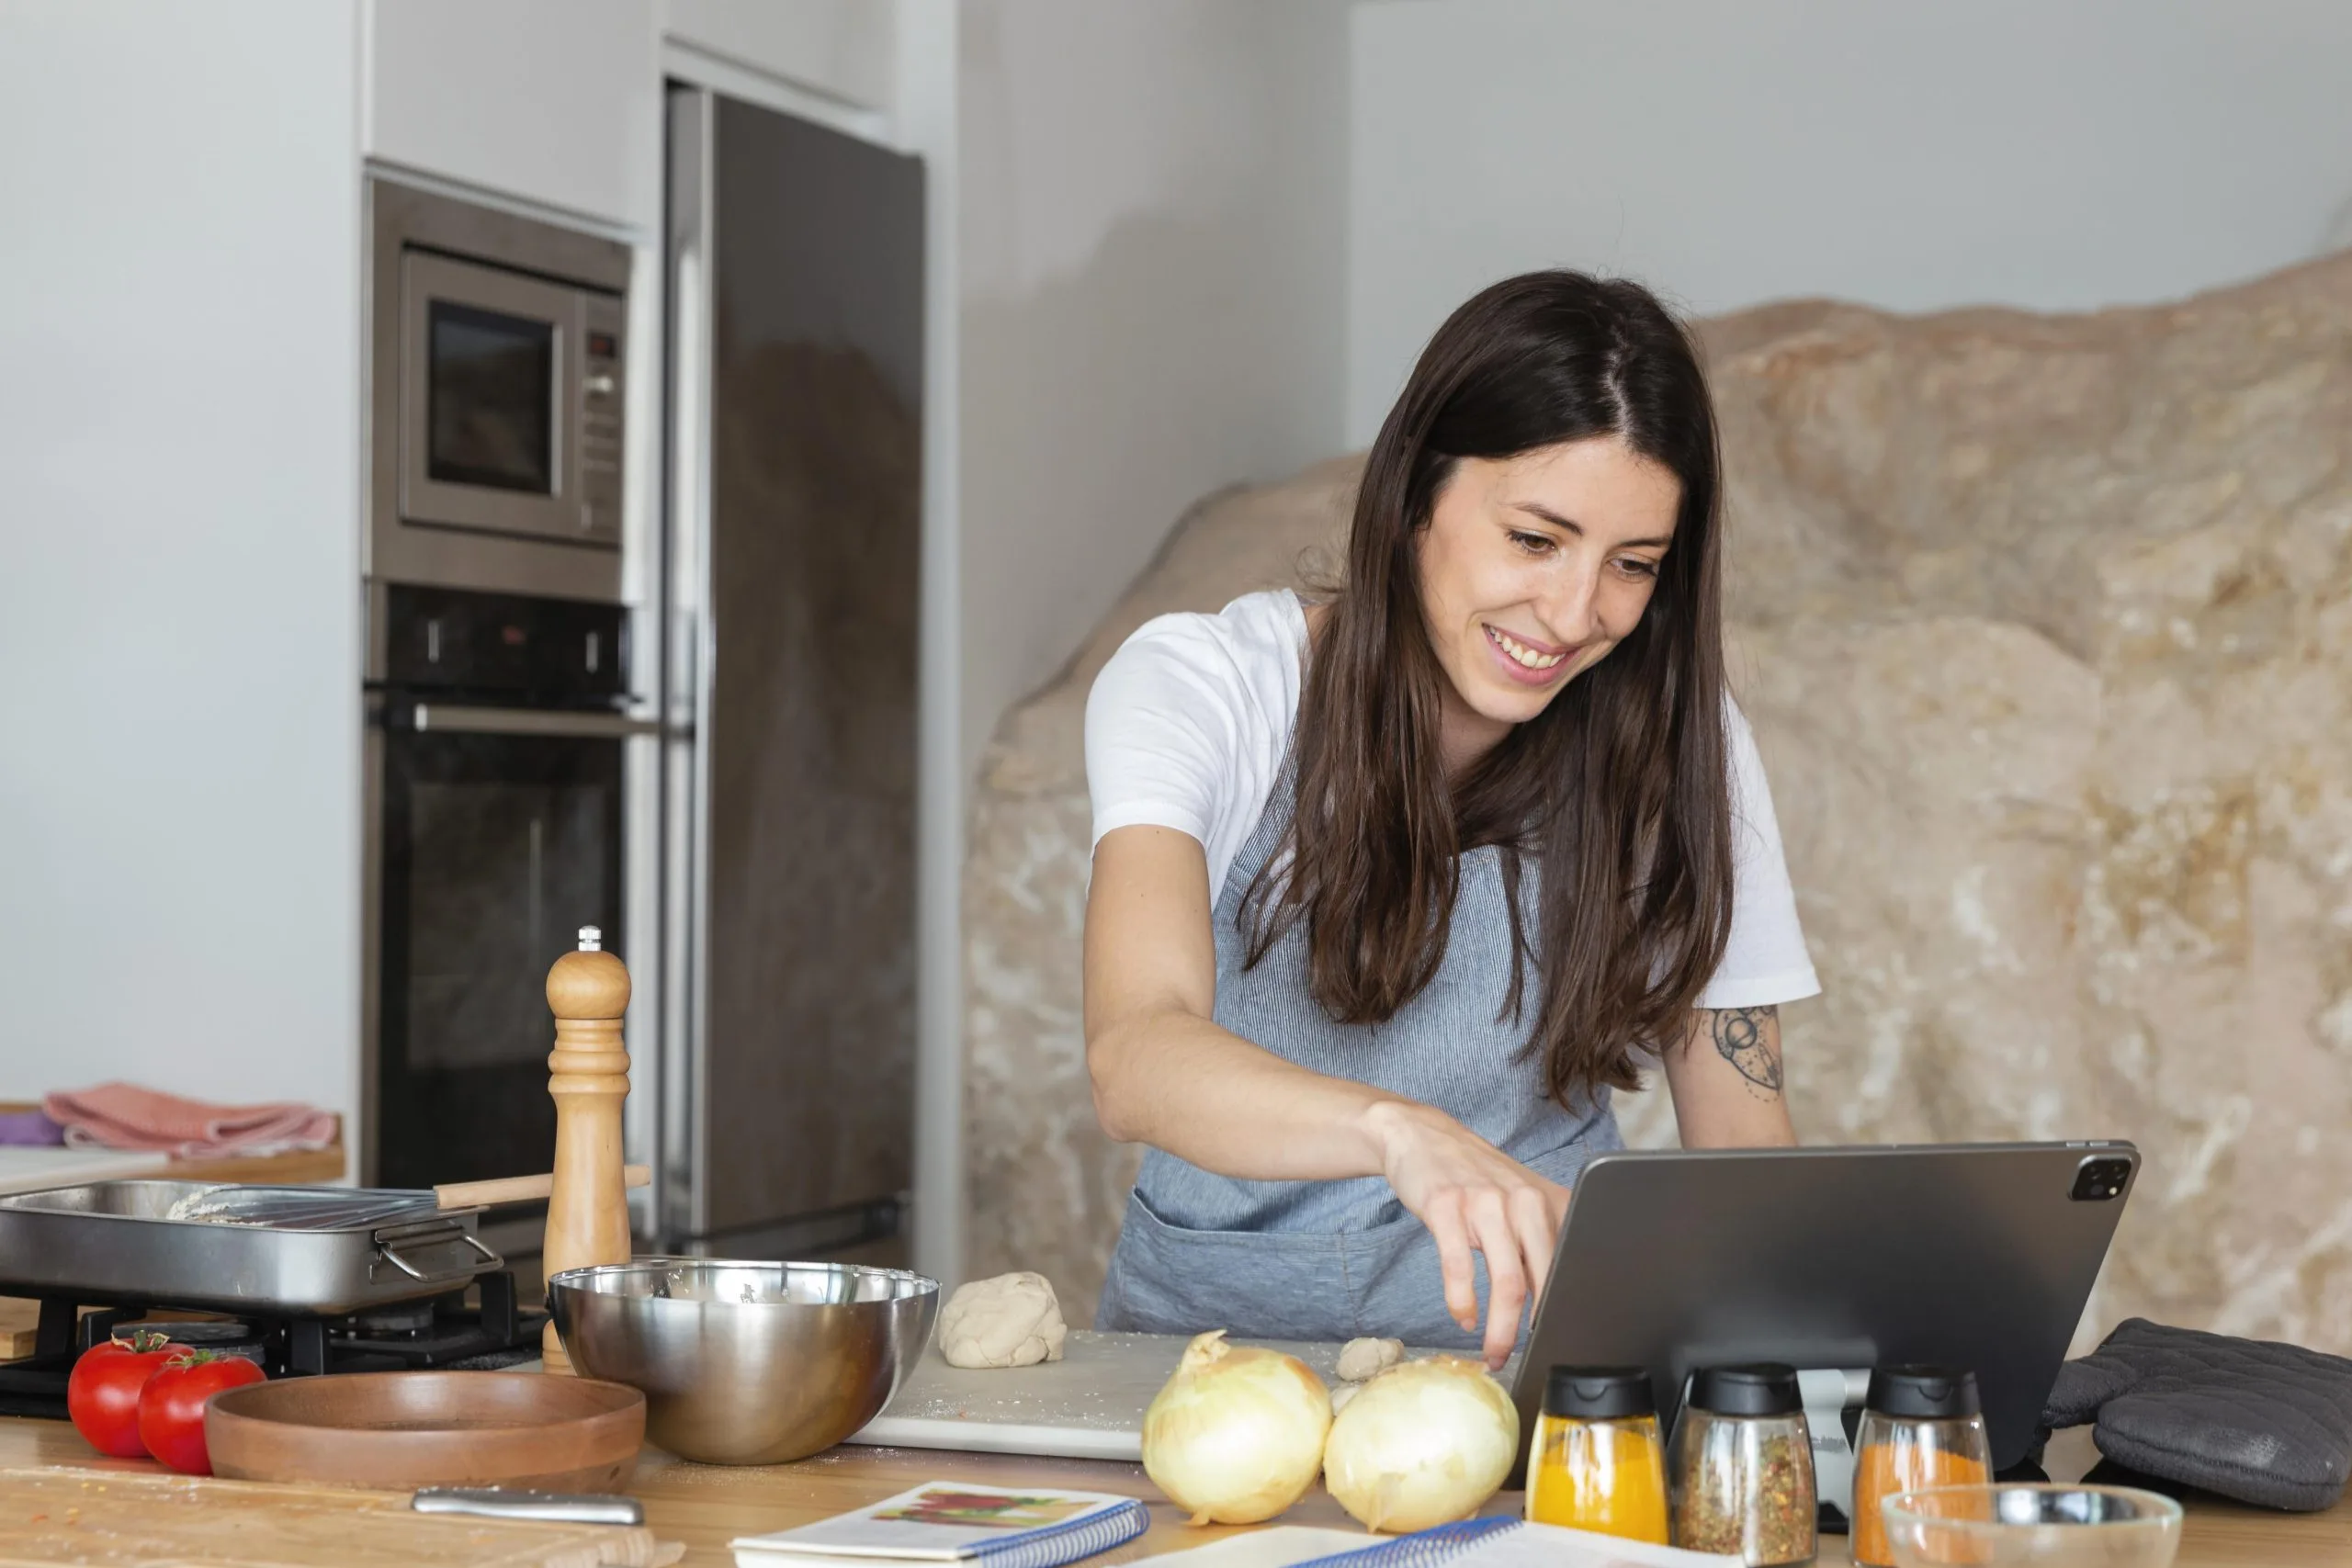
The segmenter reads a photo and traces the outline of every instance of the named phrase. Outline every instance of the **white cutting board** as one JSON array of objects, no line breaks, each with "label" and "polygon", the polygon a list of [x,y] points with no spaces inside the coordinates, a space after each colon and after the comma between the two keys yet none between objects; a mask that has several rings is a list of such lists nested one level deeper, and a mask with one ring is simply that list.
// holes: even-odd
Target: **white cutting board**
[{"label": "white cutting board", "polygon": [[[935,1341],[884,1413],[847,1441],[858,1444],[1140,1461],[1143,1413],[1178,1365],[1187,1337],[1079,1331],[1069,1335],[1063,1360],[1027,1368],[971,1370],[951,1367],[940,1357]],[[1276,1348],[1298,1357],[1331,1385],[1341,1344],[1236,1339]],[[1508,1390],[1518,1367],[1515,1356],[1498,1379]],[[1408,1358],[1430,1353],[1408,1348]]]},{"label": "white cutting board", "polygon": [[167,1153],[47,1146],[0,1145],[0,1194],[17,1193],[86,1182],[158,1175],[169,1161]]},{"label": "white cutting board", "polygon": [[[1068,1336],[1063,1360],[1014,1369],[960,1369],[947,1365],[933,1344],[883,1414],[848,1440],[859,1444],[1140,1461],[1143,1413],[1178,1365],[1187,1337],[1078,1331]],[[1298,1356],[1330,1383],[1340,1345],[1249,1340]]]}]

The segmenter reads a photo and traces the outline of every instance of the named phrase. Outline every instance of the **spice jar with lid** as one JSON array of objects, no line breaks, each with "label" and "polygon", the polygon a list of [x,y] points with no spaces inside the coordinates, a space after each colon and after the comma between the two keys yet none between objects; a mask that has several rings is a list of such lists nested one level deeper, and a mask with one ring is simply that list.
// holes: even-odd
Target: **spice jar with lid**
[{"label": "spice jar with lid", "polygon": [[1810,1435],[1794,1369],[1778,1362],[1704,1369],[1696,1373],[1672,1442],[1668,1466],[1673,1545],[1690,1550],[1739,1555],[1752,1568],[1812,1562],[1816,1552],[1816,1490]]},{"label": "spice jar with lid", "polygon": [[1887,1496],[1925,1487],[1984,1483],[1991,1472],[1989,1442],[1974,1373],[1958,1369],[1909,1365],[1877,1368],[1871,1374],[1857,1440],[1851,1547],[1854,1562],[1872,1568],[1891,1568],[1894,1557],[1881,1505]]},{"label": "spice jar with lid", "polygon": [[1649,1375],[1639,1368],[1553,1366],[1532,1441],[1527,1473],[1526,1517],[1530,1521],[1564,1526],[1659,1544],[1668,1540],[1668,1514],[1663,1448]]}]

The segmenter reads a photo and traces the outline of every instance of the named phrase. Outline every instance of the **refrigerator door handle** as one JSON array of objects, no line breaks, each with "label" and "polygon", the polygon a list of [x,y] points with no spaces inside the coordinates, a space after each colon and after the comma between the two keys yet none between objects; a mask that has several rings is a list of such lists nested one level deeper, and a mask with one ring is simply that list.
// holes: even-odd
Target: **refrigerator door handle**
[{"label": "refrigerator door handle", "polygon": [[663,494],[667,636],[663,707],[675,720],[663,761],[664,971],[671,977],[658,1077],[655,1216],[663,1245],[707,1229],[709,1196],[695,1169],[695,1152],[707,1147],[709,1120],[704,1068],[709,1032],[709,731],[713,627],[710,615],[713,407],[712,333],[715,98],[707,89],[674,84],[668,98],[667,344],[670,356]]}]

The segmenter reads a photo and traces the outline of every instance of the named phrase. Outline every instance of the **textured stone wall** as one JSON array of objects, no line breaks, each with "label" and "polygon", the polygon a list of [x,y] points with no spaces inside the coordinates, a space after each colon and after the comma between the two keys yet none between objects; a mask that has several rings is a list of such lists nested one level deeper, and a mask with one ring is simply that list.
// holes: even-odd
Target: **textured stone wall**
[{"label": "textured stone wall", "polygon": [[[1735,688],[1760,735],[1824,998],[1786,1010],[1792,1113],[1809,1142],[2130,1136],[2149,1160],[2085,1333],[2132,1314],[2352,1352],[2352,255],[2173,306],[2060,318],[1984,310],[1911,319],[1821,302],[1771,307],[1705,324],[1729,474]],[[989,754],[967,866],[972,1269],[1038,1268],[1083,1315],[1099,1283],[1134,1158],[1094,1128],[1082,1067],[1077,957],[1088,829],[1079,733],[1086,682],[1133,626],[1164,608],[1204,608],[1291,576],[1295,557],[1340,527],[1350,469],[1338,463],[1286,485],[1216,498],[1179,526],[1166,553],[1055,685],[1007,717]],[[1620,1101],[1634,1142],[1671,1142],[1671,1113],[1656,1093]]]}]

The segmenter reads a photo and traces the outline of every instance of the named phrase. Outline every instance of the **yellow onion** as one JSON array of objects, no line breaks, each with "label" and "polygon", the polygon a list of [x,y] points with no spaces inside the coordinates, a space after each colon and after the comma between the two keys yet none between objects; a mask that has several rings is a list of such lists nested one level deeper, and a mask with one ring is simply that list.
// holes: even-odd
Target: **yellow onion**
[{"label": "yellow onion", "polygon": [[1331,1419],[1329,1392],[1315,1372],[1296,1359],[1272,1350],[1227,1345],[1221,1329],[1198,1335],[1188,1344],[1177,1370],[1146,1410],[1142,1430],[1142,1461],[1148,1474],[1176,1505],[1192,1512],[1192,1523],[1250,1524],[1274,1517],[1296,1501],[1316,1480]]},{"label": "yellow onion", "polygon": [[1519,1435],[1518,1412],[1500,1386],[1476,1362],[1451,1356],[1438,1356],[1393,1367],[1368,1381],[1333,1420],[1324,1451],[1324,1477],[1328,1490],[1353,1517],[1372,1530],[1408,1532],[1470,1516],[1498,1489],[1515,1460]]}]

